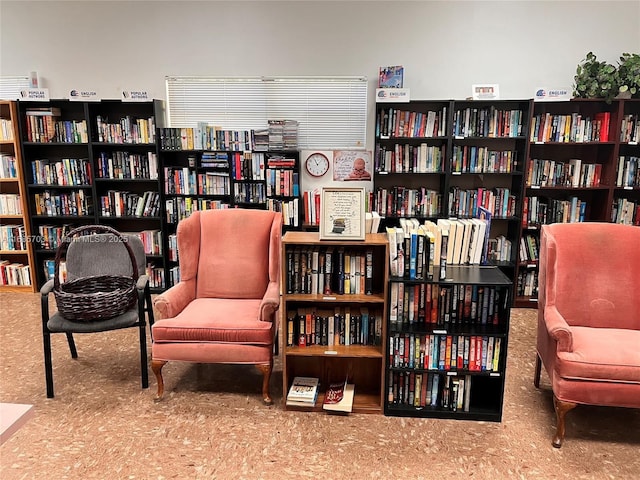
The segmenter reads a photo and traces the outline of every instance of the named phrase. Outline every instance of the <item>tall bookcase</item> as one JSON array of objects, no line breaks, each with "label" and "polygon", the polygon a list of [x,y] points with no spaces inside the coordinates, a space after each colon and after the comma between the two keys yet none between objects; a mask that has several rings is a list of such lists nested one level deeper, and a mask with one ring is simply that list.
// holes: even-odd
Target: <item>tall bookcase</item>
[{"label": "tall bookcase", "polygon": [[[522,220],[523,231],[519,253],[515,307],[537,307],[537,281],[540,226],[550,223],[586,221],[639,223],[640,181],[638,171],[639,141],[638,116],[640,112],[640,100],[615,100],[609,103],[603,100],[575,99],[567,102],[536,102],[533,109],[530,136],[530,151],[526,168]],[[624,123],[625,132],[621,131]]]},{"label": "tall bookcase", "polygon": [[[280,331],[283,347],[283,390],[285,398],[295,376],[315,377],[320,380],[320,394],[312,410],[321,411],[327,386],[331,383],[346,380],[355,385],[353,413],[383,413],[384,341],[386,334],[388,271],[388,243],[385,234],[367,234],[365,240],[356,242],[320,241],[318,232],[289,231],[283,236],[282,257],[282,322]],[[284,404],[285,409],[308,409],[311,407],[289,407]]]},{"label": "tall bookcase", "polygon": [[[179,281],[178,257],[176,231],[178,222],[196,210],[224,208],[244,208],[269,209],[283,212],[283,231],[298,229],[301,224],[299,202],[299,152],[294,150],[266,151],[244,150],[252,144],[248,141],[240,146],[241,150],[220,150],[204,148],[194,148],[193,136],[198,133],[196,129],[168,128],[160,129],[159,154],[162,187],[161,192],[162,215],[166,226],[165,244],[168,287]],[[185,139],[178,141],[170,139]]]},{"label": "tall bookcase", "polygon": [[18,102],[19,118],[30,225],[36,239],[34,267],[38,288],[49,278],[56,250],[63,235],[74,227],[96,223],[108,224],[120,231],[141,234],[147,255],[147,270],[152,282],[152,291],[162,291],[164,287],[164,256],[161,241],[164,229],[163,218],[158,214],[160,181],[157,169],[156,112],[160,107],[159,102],[123,102],[115,100],[105,100],[97,102],[80,102],[65,100],[52,100],[48,102]]},{"label": "tall bookcase", "polygon": [[0,252],[0,261],[14,271],[0,283],[0,291],[35,291],[36,285],[33,255],[33,245],[27,205],[27,197],[21,151],[16,101],[0,101],[0,120],[1,124],[0,139],[0,153],[2,157],[2,175],[0,175],[0,195],[7,196],[7,200],[0,211],[0,219],[2,226]]},{"label": "tall bookcase", "polygon": [[[497,266],[479,267],[451,266],[446,268],[446,276],[440,279],[410,280],[406,277],[390,277],[389,310],[393,312],[388,325],[385,409],[385,415],[501,421],[503,403],[512,283]],[[394,290],[407,293],[416,309],[416,315],[407,314],[407,308],[398,308],[399,296]]]},{"label": "tall bookcase", "polygon": [[527,100],[465,101],[436,100],[376,104],[374,191],[372,201],[373,208],[384,218],[383,226],[397,226],[402,218],[416,218],[421,222],[443,218],[469,219],[479,216],[478,206],[487,207],[491,212],[489,265],[497,265],[513,282],[516,274],[517,250],[520,234],[524,166],[528,153],[528,128],[532,102]]}]

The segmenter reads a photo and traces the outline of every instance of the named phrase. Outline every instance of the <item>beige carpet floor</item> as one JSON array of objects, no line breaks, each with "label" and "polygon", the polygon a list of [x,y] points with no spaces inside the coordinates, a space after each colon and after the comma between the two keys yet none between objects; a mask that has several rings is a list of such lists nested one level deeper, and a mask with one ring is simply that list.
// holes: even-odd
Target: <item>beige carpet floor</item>
[{"label": "beige carpet floor", "polygon": [[317,413],[282,411],[281,363],[277,358],[272,385],[275,405],[267,408],[261,404],[259,372],[251,367],[169,363],[164,369],[166,396],[162,403],[154,403],[155,379],[150,371],[150,389],[140,389],[136,330],[76,336],[79,359],[71,360],[64,335],[52,336],[56,399],[45,398],[39,295],[2,293],[0,297],[0,402],[34,404],[36,414],[0,448],[0,479],[287,479],[291,478],[358,479],[640,479],[640,410],[591,407],[578,407],[567,415],[567,437],[561,450],[552,448],[550,441],[556,425],[548,379],[544,373],[540,391],[533,387],[535,328],[535,310],[516,310],[512,312],[503,419],[501,423],[386,417],[382,415],[333,416]]}]

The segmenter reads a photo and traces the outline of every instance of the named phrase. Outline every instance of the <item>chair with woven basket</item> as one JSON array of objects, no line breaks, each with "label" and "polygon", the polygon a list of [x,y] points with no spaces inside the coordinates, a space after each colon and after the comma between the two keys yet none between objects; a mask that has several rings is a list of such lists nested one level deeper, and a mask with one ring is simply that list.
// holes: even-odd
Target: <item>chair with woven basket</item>
[{"label": "chair with woven basket", "polygon": [[[139,329],[141,379],[142,388],[148,388],[148,367],[146,336],[146,315],[151,327],[154,322],[149,281],[145,273],[146,258],[142,241],[136,235],[124,235],[110,227],[99,225],[88,225],[74,230],[64,237],[56,253],[54,278],[46,282],[41,289],[41,309],[43,333],[46,389],[47,398],[54,398],[51,333],[62,333],[66,335],[72,358],[78,357],[73,333],[95,333],[135,327]],[[49,309],[49,296],[52,292],[56,297],[57,311],[50,316]],[[60,263],[66,261],[67,280],[60,284]]]}]

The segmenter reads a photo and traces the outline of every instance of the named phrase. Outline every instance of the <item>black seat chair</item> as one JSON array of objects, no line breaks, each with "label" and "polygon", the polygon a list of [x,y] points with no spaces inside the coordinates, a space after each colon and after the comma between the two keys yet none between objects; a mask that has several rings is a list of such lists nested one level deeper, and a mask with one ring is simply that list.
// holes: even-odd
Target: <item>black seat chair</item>
[{"label": "black seat chair", "polygon": [[[142,241],[137,236],[129,235],[116,236],[112,233],[93,233],[73,238],[69,243],[66,256],[67,281],[99,275],[121,275],[132,276],[132,261],[128,251],[122,244],[125,239],[135,257],[139,275],[136,286],[137,302],[126,312],[111,318],[88,321],[73,321],[66,318],[58,311],[49,316],[49,295],[54,289],[54,280],[49,280],[41,289],[41,309],[43,333],[46,391],[48,399],[54,397],[52,358],[50,337],[52,333],[62,333],[66,334],[72,358],[78,357],[73,333],[95,333],[127,328],[137,327],[139,332],[141,378],[142,388],[148,388],[148,366],[146,336],[146,315],[148,315],[149,325],[153,325],[154,321],[149,281],[145,273],[146,260]],[[88,231],[93,226],[87,226]]]}]

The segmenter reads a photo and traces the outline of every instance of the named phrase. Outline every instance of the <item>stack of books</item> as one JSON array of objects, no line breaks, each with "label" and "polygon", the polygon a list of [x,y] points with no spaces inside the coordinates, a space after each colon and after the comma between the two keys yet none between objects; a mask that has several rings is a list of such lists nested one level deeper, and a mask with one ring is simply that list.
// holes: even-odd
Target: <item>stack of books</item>
[{"label": "stack of books", "polygon": [[288,393],[286,401],[286,406],[291,406],[314,407],[318,396],[319,380],[318,378],[310,377],[295,377]]}]

